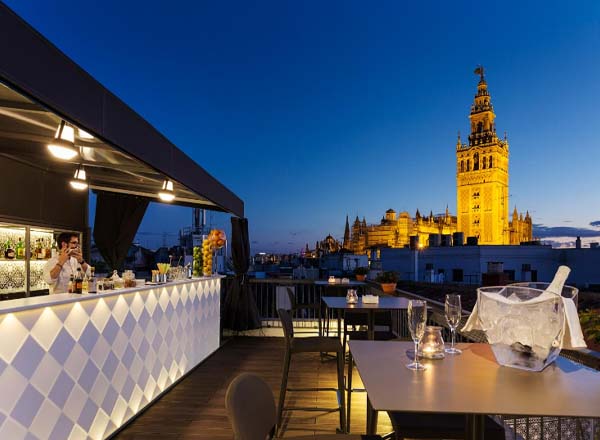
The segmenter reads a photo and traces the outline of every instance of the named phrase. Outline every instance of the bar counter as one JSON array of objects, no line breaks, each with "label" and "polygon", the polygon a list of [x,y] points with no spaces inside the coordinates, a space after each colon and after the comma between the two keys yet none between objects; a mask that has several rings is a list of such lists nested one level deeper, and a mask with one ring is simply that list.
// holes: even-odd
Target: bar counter
[{"label": "bar counter", "polygon": [[86,295],[64,294],[9,300],[0,304],[0,438],[77,439],[105,439],[126,423],[170,386],[219,348],[221,276],[197,279],[108,291]]}]

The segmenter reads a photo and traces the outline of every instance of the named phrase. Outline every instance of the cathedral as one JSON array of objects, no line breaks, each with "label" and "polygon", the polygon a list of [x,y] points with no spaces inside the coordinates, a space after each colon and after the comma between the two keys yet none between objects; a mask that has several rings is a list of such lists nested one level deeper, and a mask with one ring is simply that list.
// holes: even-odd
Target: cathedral
[{"label": "cathedral", "polygon": [[414,218],[407,212],[397,213],[390,208],[378,224],[367,224],[365,219],[356,218],[351,227],[347,216],[342,247],[358,254],[366,253],[369,248],[378,246],[405,247],[417,243],[421,246],[433,246],[448,243],[446,238],[457,232],[463,233],[454,235],[455,240],[464,237],[475,237],[479,245],[515,245],[532,240],[532,219],[528,212],[524,215],[515,209],[509,218],[509,145],[505,134],[503,140],[497,137],[494,111],[484,74],[482,65],[474,71],[480,78],[469,116],[471,128],[467,143],[463,143],[459,133],[456,145],[456,178],[457,216],[451,215],[447,207],[445,213],[434,216],[432,212],[424,216],[417,210]]}]

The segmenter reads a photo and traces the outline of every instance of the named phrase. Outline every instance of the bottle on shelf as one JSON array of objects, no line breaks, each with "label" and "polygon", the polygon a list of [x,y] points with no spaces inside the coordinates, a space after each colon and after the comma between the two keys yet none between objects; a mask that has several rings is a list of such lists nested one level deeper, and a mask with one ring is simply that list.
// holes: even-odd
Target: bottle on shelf
[{"label": "bottle on shelf", "polygon": [[41,238],[36,241],[36,255],[37,259],[44,259],[45,257],[44,249],[42,244],[42,240]]},{"label": "bottle on shelf", "polygon": [[75,293],[75,286],[74,275],[72,274],[71,273],[70,278],[68,285],[68,290],[67,288],[68,293]]},{"label": "bottle on shelf", "polygon": [[48,239],[44,240],[44,258],[47,259],[51,258],[52,256],[52,241],[50,238],[46,238]]},{"label": "bottle on shelf", "polygon": [[52,259],[58,255],[58,249],[57,244],[55,239],[53,239],[52,241],[51,254]]},{"label": "bottle on shelf", "polygon": [[89,287],[89,293],[96,293],[97,291],[97,286],[95,274],[95,268],[92,266],[90,266],[90,270]]},{"label": "bottle on shelf", "polygon": [[24,259],[25,257],[25,251],[24,244],[20,236],[16,245],[16,258],[19,259]]},{"label": "bottle on shelf", "polygon": [[81,294],[82,292],[82,288],[83,278],[81,268],[79,268],[81,267],[77,268],[77,273],[75,277],[75,284],[74,293]]},{"label": "bottle on shelf", "polygon": [[84,294],[88,294],[89,292],[89,280],[87,274],[84,274],[81,286],[82,286],[81,293]]},{"label": "bottle on shelf", "polygon": [[16,255],[16,253],[14,249],[10,239],[8,239],[6,243],[6,247],[4,255],[5,258],[10,259],[14,259]]}]

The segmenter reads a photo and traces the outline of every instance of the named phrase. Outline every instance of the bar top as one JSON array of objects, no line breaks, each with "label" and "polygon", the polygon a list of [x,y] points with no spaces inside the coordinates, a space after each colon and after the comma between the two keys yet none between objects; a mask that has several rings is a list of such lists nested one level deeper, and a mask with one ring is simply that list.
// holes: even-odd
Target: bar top
[{"label": "bar top", "polygon": [[149,290],[156,288],[163,288],[195,282],[212,280],[224,278],[223,274],[210,277],[202,277],[170,282],[163,284],[147,284],[143,286],[103,291],[102,293],[86,294],[73,294],[65,293],[15,299],[11,300],[0,301],[0,315],[4,314],[32,309],[57,305],[106,297]]}]

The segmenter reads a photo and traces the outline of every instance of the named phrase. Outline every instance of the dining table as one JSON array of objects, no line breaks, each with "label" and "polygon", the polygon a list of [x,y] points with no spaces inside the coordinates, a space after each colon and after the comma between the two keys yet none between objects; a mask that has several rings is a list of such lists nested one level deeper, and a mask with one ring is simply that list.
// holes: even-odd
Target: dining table
[{"label": "dining table", "polygon": [[368,339],[373,340],[375,332],[375,315],[377,312],[406,310],[408,307],[409,300],[403,297],[387,296],[378,296],[376,303],[365,303],[362,296],[358,297],[358,302],[354,303],[348,303],[345,297],[331,296],[326,296],[322,298],[328,310],[333,310],[337,312],[338,330],[341,325],[341,315],[345,312],[364,312],[368,314],[367,323]]},{"label": "dining table", "polygon": [[[323,304],[323,297],[341,297],[345,298],[348,289],[355,289],[359,294],[364,293],[367,283],[362,281],[358,281],[353,279],[346,279],[343,283],[341,278],[338,278],[336,282],[331,282],[327,280],[317,280],[313,283],[320,288],[320,304]],[[330,315],[331,309],[327,309],[325,314],[326,324],[326,333],[329,334],[329,322],[331,317]],[[321,312],[320,315],[319,319],[322,319]]]},{"label": "dining table", "polygon": [[427,413],[464,414],[466,438],[470,440],[483,440],[485,415],[550,416],[600,418],[600,372],[561,357],[540,372],[533,372],[499,365],[495,359],[491,345],[479,343],[461,343],[456,346],[463,351],[460,355],[446,355],[444,359],[436,360],[422,359],[427,368],[421,372],[405,368],[414,358],[414,346],[412,342],[350,340],[349,347],[367,393],[367,434],[375,434],[378,411],[413,413]]}]

